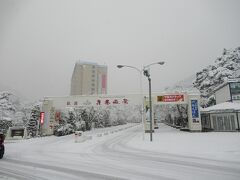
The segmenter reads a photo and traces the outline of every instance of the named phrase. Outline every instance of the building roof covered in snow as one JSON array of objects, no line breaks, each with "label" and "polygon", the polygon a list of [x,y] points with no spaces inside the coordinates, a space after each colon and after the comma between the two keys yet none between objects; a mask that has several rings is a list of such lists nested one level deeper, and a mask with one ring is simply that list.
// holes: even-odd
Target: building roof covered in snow
[{"label": "building roof covered in snow", "polygon": [[212,112],[227,111],[240,111],[240,103],[228,102],[223,102],[225,103],[221,103],[207,108],[202,108],[201,111],[204,112]]}]

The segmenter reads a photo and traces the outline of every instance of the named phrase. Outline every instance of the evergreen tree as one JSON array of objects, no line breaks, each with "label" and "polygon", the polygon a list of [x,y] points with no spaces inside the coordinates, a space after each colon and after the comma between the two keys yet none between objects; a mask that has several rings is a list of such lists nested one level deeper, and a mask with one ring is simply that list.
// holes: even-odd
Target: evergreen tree
[{"label": "evergreen tree", "polygon": [[74,127],[76,119],[75,115],[73,111],[68,111],[68,114],[67,123],[73,125]]},{"label": "evergreen tree", "polygon": [[38,125],[39,120],[40,116],[40,107],[37,105],[36,107],[35,105],[31,111],[31,114],[30,119],[27,125],[28,135],[32,136],[30,137],[35,137],[37,135]]}]

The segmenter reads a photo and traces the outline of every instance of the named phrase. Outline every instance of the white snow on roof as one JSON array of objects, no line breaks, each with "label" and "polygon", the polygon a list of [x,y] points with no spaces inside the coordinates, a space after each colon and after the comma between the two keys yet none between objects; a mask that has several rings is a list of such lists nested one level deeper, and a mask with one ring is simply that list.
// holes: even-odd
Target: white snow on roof
[{"label": "white snow on roof", "polygon": [[99,65],[97,63],[88,61],[79,60],[75,63],[79,64],[84,65]]},{"label": "white snow on roof", "polygon": [[222,103],[206,108],[204,108],[201,110],[205,112],[208,111],[212,111],[227,110],[240,110],[240,103],[226,102]]},{"label": "white snow on roof", "polygon": [[105,65],[99,65],[98,63],[94,62],[86,61],[82,60],[78,60],[76,63],[76,64],[85,65],[92,65],[100,67],[107,67],[107,65],[103,64]]}]

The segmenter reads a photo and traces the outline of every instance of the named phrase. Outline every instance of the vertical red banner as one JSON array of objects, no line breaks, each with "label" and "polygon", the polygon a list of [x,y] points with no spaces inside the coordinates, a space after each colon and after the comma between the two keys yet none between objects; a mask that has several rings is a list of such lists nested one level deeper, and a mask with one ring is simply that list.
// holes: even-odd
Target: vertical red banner
[{"label": "vertical red banner", "polygon": [[40,124],[42,125],[44,122],[44,112],[40,112]]},{"label": "vertical red banner", "polygon": [[105,94],[106,92],[106,82],[107,84],[106,74],[102,74],[102,93]]}]

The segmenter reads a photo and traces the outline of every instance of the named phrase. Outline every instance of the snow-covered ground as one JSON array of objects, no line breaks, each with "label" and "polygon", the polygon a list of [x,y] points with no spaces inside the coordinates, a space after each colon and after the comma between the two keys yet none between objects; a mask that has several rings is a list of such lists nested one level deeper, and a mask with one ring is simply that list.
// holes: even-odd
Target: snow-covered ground
[{"label": "snow-covered ground", "polygon": [[233,179],[240,180],[240,133],[235,132],[231,133],[216,132],[206,133],[196,133],[182,132],[162,124],[160,126],[153,135],[153,141],[150,142],[149,134],[146,133],[143,140],[142,126],[130,124],[127,125],[95,130],[85,133],[86,141],[76,144],[74,135],[59,137],[54,136],[24,140],[12,141],[5,141],[6,153],[4,157],[0,162],[0,179],[32,179],[54,179],[58,180],[63,179],[141,179],[195,179],[193,180],[202,179],[225,179],[229,180]]},{"label": "snow-covered ground", "polygon": [[180,131],[176,129],[170,127],[160,123],[160,128],[155,130],[156,133],[153,133],[153,140],[151,143],[149,135],[145,135],[145,140],[143,143],[141,137],[136,137],[126,144],[132,147],[138,148],[144,150],[148,150],[156,152],[166,153],[180,155],[189,156],[200,157],[219,160],[233,161],[240,162],[240,132],[220,132],[192,133]]}]

